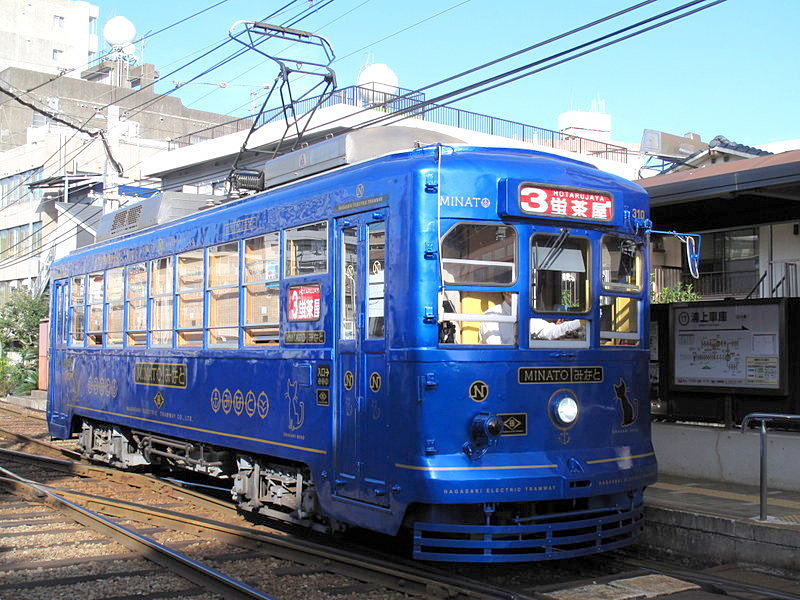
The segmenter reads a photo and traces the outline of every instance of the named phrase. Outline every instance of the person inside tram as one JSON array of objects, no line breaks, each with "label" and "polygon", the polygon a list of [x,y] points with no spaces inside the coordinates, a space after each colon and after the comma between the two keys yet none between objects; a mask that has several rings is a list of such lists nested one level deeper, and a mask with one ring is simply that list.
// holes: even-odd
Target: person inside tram
[{"label": "person inside tram", "polygon": [[[531,318],[530,325],[532,338],[543,340],[555,340],[563,338],[567,334],[580,328],[583,323],[578,319],[564,321],[560,319],[554,322],[543,318]],[[485,321],[480,324],[480,335],[481,343],[489,345],[512,345],[516,343],[516,322],[510,321]],[[502,302],[486,310],[483,315],[513,316],[512,307],[512,294],[508,292],[502,292],[503,298]]]}]

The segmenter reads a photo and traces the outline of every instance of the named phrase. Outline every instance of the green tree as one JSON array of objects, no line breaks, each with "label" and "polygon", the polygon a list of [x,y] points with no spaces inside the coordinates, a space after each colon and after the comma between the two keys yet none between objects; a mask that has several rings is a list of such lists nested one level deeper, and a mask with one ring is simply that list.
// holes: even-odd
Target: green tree
[{"label": "green tree", "polygon": [[[0,307],[0,346],[2,350],[2,358],[0,358],[0,392],[4,395],[13,391],[24,391],[36,388],[38,373],[39,321],[47,316],[49,301],[46,295],[35,295],[26,289],[12,291],[7,302]],[[19,358],[12,361],[7,354],[13,351]]]}]

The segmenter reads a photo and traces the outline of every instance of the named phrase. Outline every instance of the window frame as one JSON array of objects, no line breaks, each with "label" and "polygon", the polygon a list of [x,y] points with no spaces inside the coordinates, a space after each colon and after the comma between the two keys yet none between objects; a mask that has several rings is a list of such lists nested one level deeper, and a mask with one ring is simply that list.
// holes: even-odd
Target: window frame
[{"label": "window frame", "polygon": [[[175,255],[168,255],[153,259],[148,262],[149,281],[148,290],[148,299],[150,319],[148,331],[149,343],[148,348],[173,348],[175,343],[175,311],[176,299],[175,288],[176,268],[175,270],[176,259]],[[162,324],[156,322],[156,315],[162,312],[156,310],[156,303],[165,299],[169,299],[169,328],[155,327]],[[158,264],[162,261],[167,261],[168,269],[168,275],[163,280],[169,284],[163,289],[156,289],[155,282],[161,280],[154,275]],[[168,342],[157,341],[159,334],[168,333]]]},{"label": "window frame", "polygon": [[[248,348],[279,345],[280,338],[281,316],[281,270],[283,266],[282,255],[283,246],[280,229],[241,240],[241,298],[240,302],[241,316],[240,323],[243,337],[242,344]],[[267,321],[257,322],[249,318],[255,295],[250,296],[250,290],[264,285],[264,290],[277,290],[277,302],[276,321]],[[264,247],[265,259],[249,261],[248,243],[257,239],[264,239]],[[248,264],[263,263],[262,278],[249,278]],[[274,248],[276,252],[274,277],[270,277],[270,271],[266,268],[272,259],[269,255],[270,248]],[[267,314],[269,313],[269,294],[267,294]],[[269,241],[270,236],[274,237],[274,242]]]},{"label": "window frame", "polygon": [[[520,233],[514,225],[503,222],[490,222],[460,221],[455,223],[441,236],[440,245],[442,249],[441,263],[442,276],[445,274],[445,263],[467,264],[483,263],[497,267],[510,265],[512,273],[512,280],[507,283],[486,282],[478,283],[471,281],[444,281],[444,285],[474,286],[483,287],[509,287],[515,285],[519,278],[520,253],[519,248]],[[508,227],[513,233],[514,241],[512,245],[513,249],[513,262],[495,261],[482,261],[471,259],[446,258],[444,255],[445,241],[448,236],[452,234],[463,225],[477,227]]]},{"label": "window frame", "polygon": [[106,273],[102,270],[87,273],[87,318],[86,329],[87,345],[90,347],[101,347],[104,345],[105,317],[105,293]]},{"label": "window frame", "polygon": [[[609,232],[603,234],[600,239],[600,277],[602,290],[614,293],[629,294],[635,295],[641,293],[644,287],[643,275],[644,271],[644,252],[643,248],[633,237],[624,235],[617,232]],[[606,240],[611,238],[622,240],[629,240],[636,244],[635,269],[637,285],[632,285],[614,282],[606,282],[603,276],[605,269],[604,256],[606,252],[605,247]]]},{"label": "window frame", "polygon": [[[292,227],[287,227],[282,229],[283,243],[283,274],[285,279],[324,275],[328,273],[331,253],[330,233],[331,229],[328,219],[321,220]],[[325,247],[325,267],[321,270],[315,270],[311,272],[293,273],[297,265],[288,263],[292,259],[290,255],[289,244],[293,242],[290,238],[289,233],[301,231],[305,228],[309,228],[318,225],[324,225],[325,237],[324,235]]]},{"label": "window frame", "polygon": [[[111,348],[118,348],[123,347],[125,338],[125,310],[126,306],[125,285],[125,267],[120,266],[106,270],[105,275],[105,346]],[[113,324],[111,316],[114,310],[114,307],[118,307],[119,321],[118,323],[119,327],[112,329]],[[116,279],[119,273],[119,288],[112,288],[109,284]],[[113,292],[115,297],[111,297]],[[115,294],[118,290],[118,296]]]},{"label": "window frame", "polygon": [[[87,312],[86,296],[87,292],[86,285],[87,274],[83,274],[69,277],[69,317],[68,334],[69,338],[68,347],[73,348],[81,348],[86,346],[87,329],[86,310]],[[82,280],[81,286],[82,292],[79,298],[76,298],[74,287],[77,280]],[[75,318],[76,314],[81,316],[81,329],[75,329]],[[79,336],[79,340],[76,344],[76,335]],[[80,303],[75,301],[80,299]]]},{"label": "window frame", "polygon": [[[206,334],[207,347],[224,348],[238,347],[240,339],[241,311],[241,254],[242,242],[238,239],[212,245],[206,248],[205,255],[206,263],[205,267],[206,275],[205,297],[206,307],[204,311],[207,315],[205,328]],[[226,246],[235,246],[235,263],[236,274],[232,281],[223,279],[219,285],[214,285],[216,277],[224,273],[224,271],[218,275],[215,263],[218,257],[217,252],[222,252],[221,248]],[[225,299],[222,295],[234,293],[235,307],[235,318],[232,324],[219,325],[214,322],[218,316],[216,309],[222,306]],[[214,341],[216,336],[221,335],[221,331],[233,331],[233,339],[224,341]],[[219,311],[225,314],[229,311]]]},{"label": "window frame", "polygon": [[[148,309],[148,299],[149,265],[147,260],[125,265],[125,347],[142,348],[147,346],[149,326]],[[142,287],[141,295],[132,295],[136,292],[132,288],[131,273],[140,269],[144,274],[144,283],[136,282],[138,286]],[[142,328],[134,328],[131,322],[132,313],[140,310],[144,312],[144,321]]]},{"label": "window frame", "polygon": [[[592,296],[593,292],[592,280],[593,256],[593,248],[592,239],[584,234],[575,234],[568,230],[568,240],[581,240],[585,245],[586,254],[584,260],[584,278],[585,292],[584,297],[585,307],[581,310],[566,311],[550,310],[542,310],[536,306],[537,299],[536,290],[538,283],[538,272],[552,270],[537,268],[534,258],[535,239],[539,236],[546,236],[557,239],[559,234],[548,231],[535,231],[530,235],[528,247],[529,251],[529,267],[530,273],[528,285],[530,309],[533,316],[552,315],[557,315],[561,318],[577,315],[589,315],[593,306]],[[570,271],[559,271],[561,273],[570,273]]]},{"label": "window frame", "polygon": [[[204,335],[206,323],[206,300],[205,295],[207,274],[206,269],[206,248],[196,248],[175,255],[176,267],[175,290],[177,310],[177,321],[173,324],[176,335],[175,343],[180,347],[201,347],[205,345]],[[181,274],[181,257],[199,253],[201,269],[199,276],[200,280],[195,287],[185,287],[181,285],[182,277],[197,277],[197,273]],[[188,296],[200,299],[200,308],[201,312],[198,325],[185,326],[182,321],[183,309],[183,304]]]}]

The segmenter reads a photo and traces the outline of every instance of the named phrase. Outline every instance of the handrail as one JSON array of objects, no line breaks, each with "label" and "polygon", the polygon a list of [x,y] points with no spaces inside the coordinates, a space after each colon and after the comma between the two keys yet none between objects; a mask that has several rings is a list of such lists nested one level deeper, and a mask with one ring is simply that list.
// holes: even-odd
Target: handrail
[{"label": "handrail", "polygon": [[761,285],[767,275],[766,269],[760,278],[755,285],[747,295],[745,298],[746,300],[751,298],[751,297],[755,292]]},{"label": "handrail", "polygon": [[776,420],[796,421],[800,422],[800,415],[772,413],[760,413],[756,412],[747,414],[743,419],[741,425],[741,432],[745,434],[751,421],[760,421],[760,515],[759,520],[763,521],[767,520],[767,445],[766,441],[767,435],[767,421]]}]

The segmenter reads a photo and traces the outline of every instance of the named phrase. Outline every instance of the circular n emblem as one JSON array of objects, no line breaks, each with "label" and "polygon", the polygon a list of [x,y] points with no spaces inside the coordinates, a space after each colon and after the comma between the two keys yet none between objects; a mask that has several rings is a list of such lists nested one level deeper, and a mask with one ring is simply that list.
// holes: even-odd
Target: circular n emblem
[{"label": "circular n emblem", "polygon": [[377,372],[373,372],[370,376],[369,385],[370,389],[373,393],[377,393],[380,389],[382,384],[382,380],[381,375]]},{"label": "circular n emblem", "polygon": [[470,384],[469,389],[469,396],[473,401],[478,402],[482,402],[488,397],[489,393],[489,389],[488,385],[484,381],[476,380]]},{"label": "circular n emblem", "polygon": [[351,370],[347,370],[344,375],[344,386],[347,391],[352,390],[354,382],[354,376]]}]

